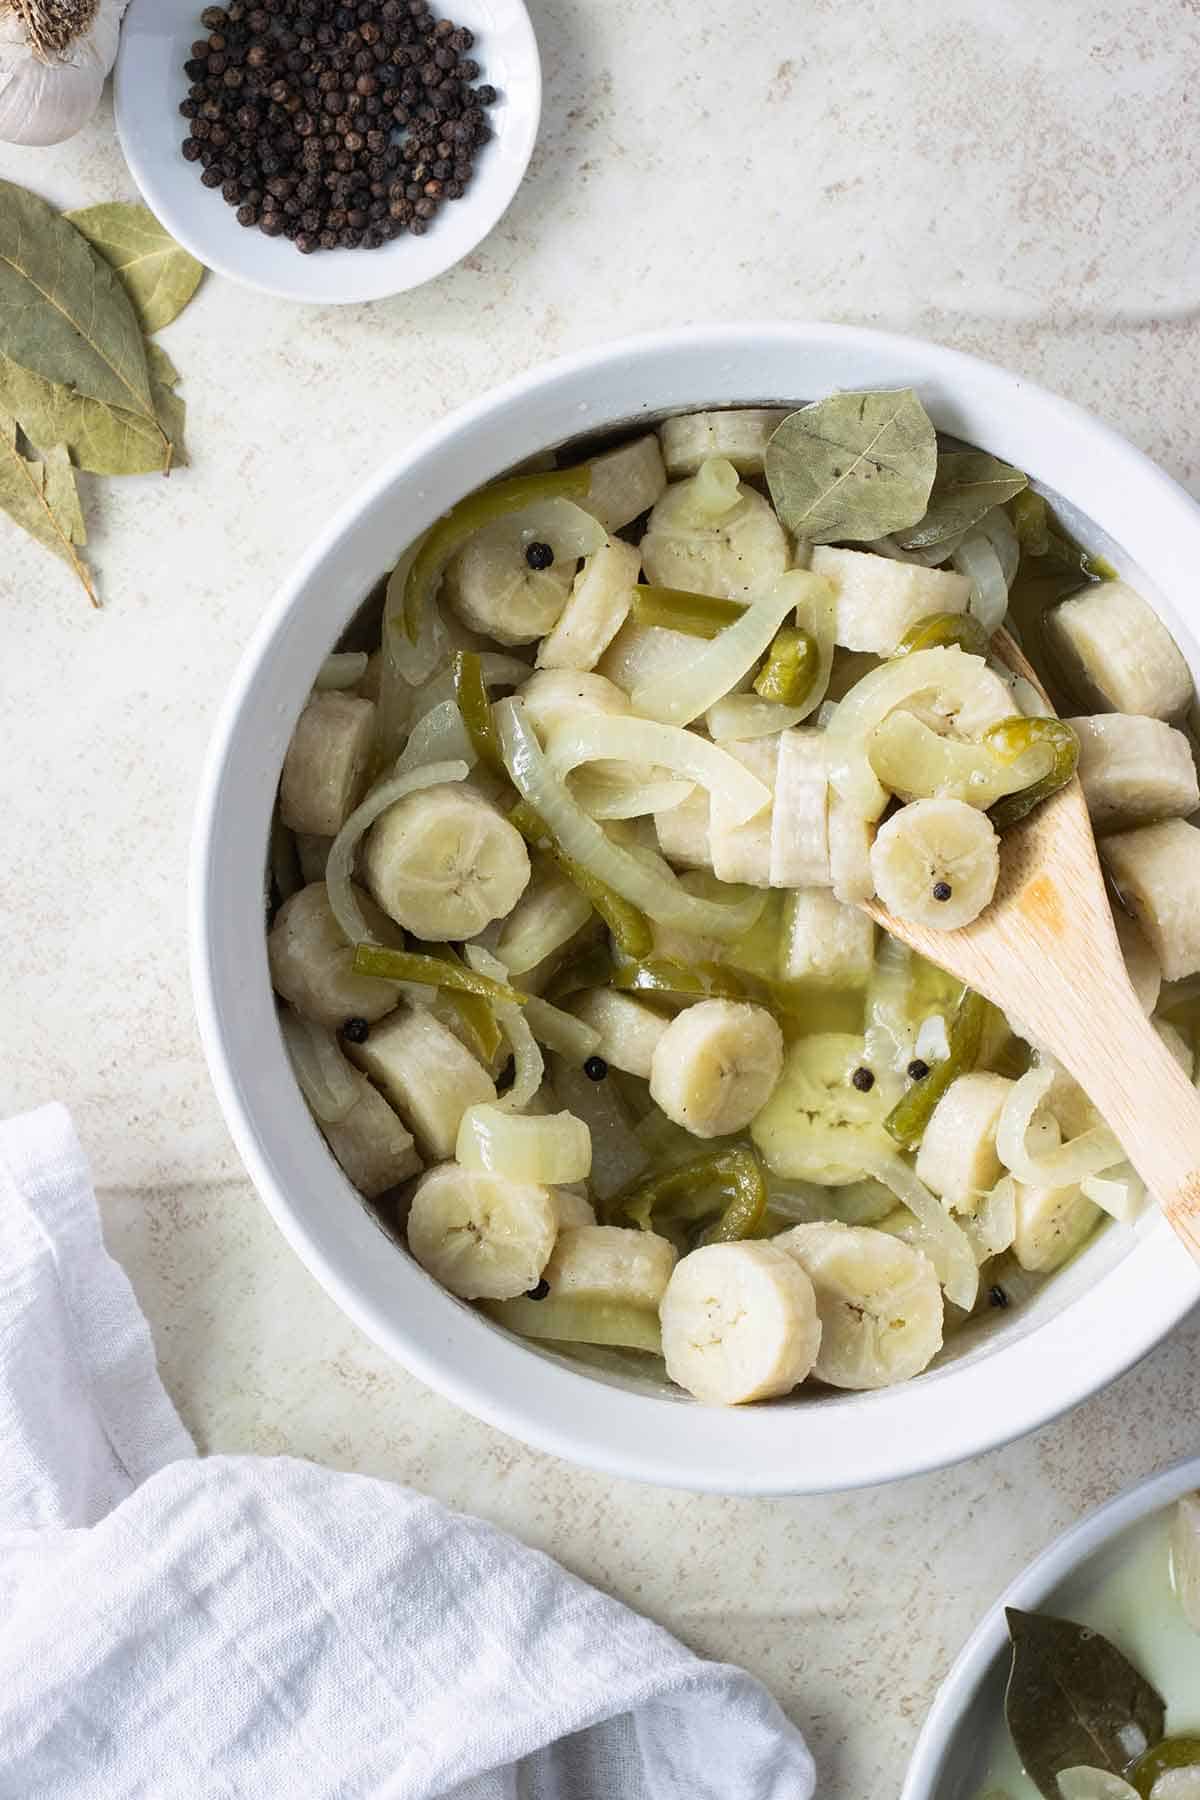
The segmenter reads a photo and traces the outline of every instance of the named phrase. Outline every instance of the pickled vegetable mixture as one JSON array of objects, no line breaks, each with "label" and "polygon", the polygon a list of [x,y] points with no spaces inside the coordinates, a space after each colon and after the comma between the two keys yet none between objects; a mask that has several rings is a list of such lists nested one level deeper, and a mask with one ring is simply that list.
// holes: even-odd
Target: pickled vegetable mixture
[{"label": "pickled vegetable mixture", "polygon": [[[1186,821],[1200,800],[1184,717],[1193,695],[1187,664],[1154,612],[1124,580],[1071,545],[1018,469],[939,441],[913,393],[835,396],[799,410],[685,414],[601,454],[506,478],[460,502],[410,549],[316,681],[283,766],[271,855],[270,967],[296,1077],[332,1153],[358,1190],[403,1223],[409,1251],[430,1275],[512,1332],[566,1346],[607,1346],[664,1362],[667,1376],[704,1402],[734,1404],[786,1393],[805,1381],[864,1390],[915,1377],[970,1314],[1011,1306],[1079,1249],[1107,1216],[1129,1223],[1145,1196],[1117,1141],[1067,1074],[1022,1038],[1020,1025],[878,931],[859,903],[877,894],[895,914],[952,931],[990,904],[1006,829],[1078,772],[1121,907],[1116,922],[1137,994],[1180,1062],[1192,1071],[1193,978],[1200,972],[1200,831]],[[1069,722],[989,656],[990,636],[1007,616]]]}]

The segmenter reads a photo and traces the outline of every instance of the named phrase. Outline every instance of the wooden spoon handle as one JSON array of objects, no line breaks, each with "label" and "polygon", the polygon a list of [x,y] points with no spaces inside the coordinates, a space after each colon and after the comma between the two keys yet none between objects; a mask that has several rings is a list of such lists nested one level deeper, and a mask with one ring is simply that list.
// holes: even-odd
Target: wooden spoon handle
[{"label": "wooden spoon handle", "polygon": [[1200,1263],[1200,1093],[1144,1016],[1126,983],[1114,982],[1088,996],[1096,1011],[1090,1028],[1054,1045],[1059,1058],[1087,1093],[1127,1150],[1127,1155],[1194,1258]]}]

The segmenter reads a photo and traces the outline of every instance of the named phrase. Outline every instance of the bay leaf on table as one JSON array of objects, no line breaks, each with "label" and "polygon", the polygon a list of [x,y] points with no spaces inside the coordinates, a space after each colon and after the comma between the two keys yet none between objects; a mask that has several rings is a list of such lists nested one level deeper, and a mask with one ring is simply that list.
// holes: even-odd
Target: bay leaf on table
[{"label": "bay leaf on table", "polygon": [[184,440],[185,403],[173,389],[178,377],[170,361],[155,343],[145,346],[156,420],[123,409],[110,407],[61,383],[51,382],[0,353],[0,407],[16,417],[25,436],[40,450],[59,443],[66,446],[76,467],[91,473],[117,476],[159,472],[163,467],[163,433],[170,440],[172,466],[185,466],[188,460]]},{"label": "bay leaf on table", "polygon": [[[0,180],[0,350],[19,365],[107,405],[131,411],[158,429],[143,339],[133,308],[118,275],[95,253],[82,235],[41,198],[10,182]],[[169,467],[170,447],[163,433],[160,467]]]},{"label": "bay leaf on table", "polygon": [[1117,1648],[1100,1634],[1075,1622],[1009,1608],[1005,1610],[1014,1653],[1004,1704],[1010,1735],[1027,1774],[1045,1800],[1060,1800],[1059,1772],[1087,1765],[1122,1777],[1147,1747],[1163,1738],[1166,1708],[1161,1696]]},{"label": "bay leaf on table", "polygon": [[838,393],[788,415],[770,438],[765,455],[765,471],[772,500],[783,524],[797,536],[812,542],[869,541],[915,525],[925,514],[937,467],[937,443],[933,426],[913,389],[891,391]]},{"label": "bay leaf on table", "polygon": [[59,446],[46,462],[25,458],[18,445],[16,420],[0,413],[0,506],[18,525],[67,564],[80,581],[94,606],[99,604],[88,567],[77,554],[74,546],[86,539],[71,465],[64,447]]},{"label": "bay leaf on table", "polygon": [[894,533],[900,547],[907,550],[933,546],[979,522],[994,506],[1008,501],[1028,485],[1025,473],[983,451],[941,451],[926,513],[915,526]]},{"label": "bay leaf on table", "polygon": [[63,214],[121,277],[144,331],[150,334],[170,323],[191,299],[204,273],[204,267],[167,233],[150,209],[141,203],[109,202],[71,211]]}]

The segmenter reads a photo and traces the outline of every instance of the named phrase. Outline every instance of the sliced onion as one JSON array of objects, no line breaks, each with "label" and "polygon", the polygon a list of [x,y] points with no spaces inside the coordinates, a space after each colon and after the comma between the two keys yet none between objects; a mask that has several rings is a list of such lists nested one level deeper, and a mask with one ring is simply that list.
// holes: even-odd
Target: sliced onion
[{"label": "sliced onion", "polygon": [[716,743],[747,740],[772,735],[800,723],[806,712],[806,707],[788,707],[778,702],[766,700],[753,693],[737,693],[724,696],[713,704],[705,713],[705,724],[710,736]]},{"label": "sliced onion", "polygon": [[1021,551],[1020,543],[1014,526],[1004,506],[993,507],[980,521],[978,529],[986,536],[1000,563],[1006,588],[1011,588],[1019,567]]},{"label": "sliced onion", "polygon": [[651,813],[666,812],[683,803],[695,790],[695,782],[656,775],[655,771],[631,764],[624,774],[592,768],[579,769],[569,780],[570,792],[584,811],[596,820],[622,820],[643,817]]},{"label": "sliced onion", "polygon": [[1144,1208],[1147,1198],[1147,1190],[1141,1178],[1127,1161],[1112,1165],[1102,1173],[1085,1176],[1080,1183],[1082,1193],[1120,1223],[1128,1224],[1134,1221]]},{"label": "sliced onion", "polygon": [[[479,657],[481,674],[488,689],[519,687],[530,678],[532,671],[529,664],[514,655],[496,652],[482,652]],[[419,722],[429,711],[455,696],[455,678],[452,668],[440,668],[421,686],[412,703],[412,717],[415,723]]]},{"label": "sliced onion", "polygon": [[940,1013],[931,1013],[922,1023],[918,1031],[914,1047],[915,1057],[929,1064],[946,1060],[950,1053],[950,1049],[946,1018]]},{"label": "sliced onion", "polygon": [[663,768],[693,784],[701,785],[720,801],[723,818],[738,826],[766,808],[772,800],[771,790],[734,757],[695,733],[676,726],[628,716],[589,714],[553,731],[546,746],[546,761],[552,772],[563,780],[573,770],[591,762],[624,760]]},{"label": "sliced onion", "polygon": [[599,1032],[582,1020],[537,996],[531,996],[525,1001],[524,1016],[536,1040],[547,1048],[581,1065],[598,1050],[601,1041]]},{"label": "sliced onion", "polygon": [[920,1228],[920,1245],[930,1257],[946,1295],[955,1304],[969,1312],[978,1295],[978,1266],[969,1240],[963,1229],[951,1219],[939,1201],[899,1155],[873,1154],[863,1158],[866,1173],[876,1175],[915,1217]]},{"label": "sliced onion", "polygon": [[[514,1081],[496,1105],[508,1112],[518,1112],[533,1099],[541,1085],[544,1073],[544,1060],[524,1013],[524,1006],[495,1000],[492,1005],[497,1020],[503,1029],[513,1055],[515,1067]],[[508,972],[497,958],[477,945],[468,943],[464,947],[464,954],[470,967],[503,983],[508,982]]]},{"label": "sliced onion", "polygon": [[591,1137],[588,1125],[568,1111],[544,1116],[521,1116],[497,1104],[479,1104],[466,1109],[458,1131],[455,1154],[460,1165],[472,1171],[492,1174],[507,1180],[552,1185],[583,1180],[589,1175],[592,1160]]},{"label": "sliced onion", "polygon": [[323,1124],[332,1125],[344,1120],[360,1098],[353,1071],[341,1051],[332,1032],[303,1017],[289,1007],[283,1007],[279,1014],[282,1037],[299,1087],[312,1113]]},{"label": "sliced onion", "polygon": [[1053,717],[1053,710],[1046,699],[1033,684],[1023,676],[1017,676],[1012,683],[1013,700],[1018,711],[1026,717]]},{"label": "sliced onion", "polygon": [[511,978],[526,974],[566,945],[594,917],[591,903],[574,884],[556,870],[536,873],[521,901],[507,919],[503,920],[494,945],[482,946],[493,950]]},{"label": "sliced onion", "polygon": [[983,1196],[972,1214],[963,1221],[963,1227],[973,1246],[979,1264],[1010,1248],[1016,1236],[1016,1184],[1012,1175],[1006,1175]]},{"label": "sliced onion", "polygon": [[368,927],[353,892],[351,879],[358,845],[368,829],[383,812],[410,793],[445,783],[463,781],[470,770],[464,760],[452,760],[393,775],[377,784],[351,814],[331,845],[326,867],[326,880],[331,908],[349,944],[376,941]]},{"label": "sliced onion", "polygon": [[945,693],[965,704],[969,686],[986,667],[982,659],[953,646],[927,649],[886,661],[867,673],[844,696],[826,732],[831,782],[845,798],[872,819],[879,817],[890,798],[870,766],[866,749],[872,732],[893,710],[930,692]]},{"label": "sliced onion", "polygon": [[338,690],[351,688],[361,680],[366,671],[369,659],[365,652],[333,653],[325,659],[314,682],[314,688],[318,690]]},{"label": "sliced onion", "polygon": [[742,616],[699,650],[686,668],[682,668],[670,683],[657,681],[636,687],[631,697],[633,711],[647,718],[675,725],[687,724],[736,687],[766,649],[789,613],[793,612],[816,585],[823,588],[828,585],[807,571],[792,570],[782,575],[751,600]]},{"label": "sliced onion", "polygon": [[550,543],[558,562],[586,557],[601,548],[607,540],[607,533],[595,516],[568,498],[558,495],[534,501],[520,510],[480,528],[479,536],[486,535],[489,541],[513,544],[515,552],[520,553],[532,542]]},{"label": "sliced onion", "polygon": [[519,793],[539,815],[565,854],[660,925],[724,940],[739,937],[754,924],[767,901],[761,892],[727,904],[690,896],[671,872],[611,840],[601,825],[585,814],[549,767],[535,735],[524,718],[520,700],[501,700],[494,709],[508,773]]},{"label": "sliced onion", "polygon": [[404,594],[408,576],[417,548],[414,544],[399,560],[388,581],[381,630],[381,647],[384,659],[384,689],[390,675],[411,688],[427,682],[449,652],[449,636],[445,621],[438,606],[430,605],[422,614],[419,633],[415,643],[407,637],[404,620]]},{"label": "sliced onion", "polygon": [[1017,1082],[1002,1109],[997,1126],[996,1147],[1001,1161],[1019,1181],[1032,1186],[1054,1188],[1071,1186],[1125,1159],[1117,1137],[1104,1125],[1092,1127],[1045,1153],[1035,1139],[1046,1115],[1038,1116],[1056,1081],[1059,1069],[1052,1063],[1044,1063],[1028,1071]]},{"label": "sliced onion", "polygon": [[971,586],[969,609],[989,635],[1000,627],[1008,608],[1008,587],[999,557],[982,531],[976,530],[965,537],[954,553],[952,559],[955,568],[970,580]]},{"label": "sliced onion", "polygon": [[414,769],[449,760],[461,761],[473,768],[479,756],[455,701],[443,700],[422,716],[414,726],[403,751],[396,763],[393,774],[400,775]]}]

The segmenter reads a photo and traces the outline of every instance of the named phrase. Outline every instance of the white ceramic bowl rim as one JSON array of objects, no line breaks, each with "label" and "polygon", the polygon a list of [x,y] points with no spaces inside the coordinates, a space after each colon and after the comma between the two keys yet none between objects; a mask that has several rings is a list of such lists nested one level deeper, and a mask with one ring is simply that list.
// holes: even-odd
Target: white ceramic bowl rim
[{"label": "white ceramic bowl rim", "polygon": [[[248,1171],[285,1236],[328,1292],[368,1335],[428,1384],[493,1425],[540,1448],[614,1475],[707,1491],[766,1494],[834,1491],[903,1477],[970,1457],[1047,1422],[1115,1378],[1151,1349],[1200,1297],[1200,1276],[1161,1222],[1148,1220],[1113,1266],[1096,1278],[1068,1270],[1075,1298],[1040,1323],[1016,1324],[1001,1348],[983,1348],[895,1389],[727,1411],[634,1391],[534,1354],[439,1288],[402,1254],[382,1251],[378,1229],[333,1167],[287,1069],[275,1024],[261,926],[262,861],[275,781],[292,726],[320,661],[387,562],[356,547],[387,529],[392,556],[463,494],[541,446],[644,413],[824,393],[835,387],[916,385],[940,426],[1014,461],[1120,535],[1127,563],[1152,572],[1154,592],[1188,595],[1200,560],[1200,509],[1142,454],[1071,404],[982,361],[920,341],[843,326],[754,324],[673,329],[582,352],[535,371],[464,407],[398,454],[338,512],[282,587],[245,654],[218,721],[197,810],[190,899],[193,990],[216,1093]],[[1168,601],[1161,610],[1178,631],[1179,613]]]},{"label": "white ceramic bowl rim", "polygon": [[937,1694],[923,1726],[908,1769],[900,1800],[938,1800],[946,1755],[966,1711],[999,1658],[1004,1657],[1009,1640],[1005,1609],[1038,1610],[1075,1570],[1122,1532],[1200,1486],[1200,1457],[1191,1457],[1133,1485],[1065,1530],[1015,1578],[987,1612],[956,1659]]}]

